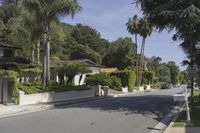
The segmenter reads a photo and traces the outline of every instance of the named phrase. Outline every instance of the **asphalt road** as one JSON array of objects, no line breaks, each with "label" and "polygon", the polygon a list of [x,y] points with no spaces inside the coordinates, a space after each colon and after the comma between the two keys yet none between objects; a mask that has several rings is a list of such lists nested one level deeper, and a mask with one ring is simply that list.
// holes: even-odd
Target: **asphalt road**
[{"label": "asphalt road", "polygon": [[83,103],[71,106],[61,107],[55,109],[27,114],[9,117],[3,118],[0,119],[0,133],[148,133],[170,110],[175,104],[172,95],[183,91],[182,87],[175,89],[169,89],[160,91],[152,92],[147,92],[134,96],[128,97],[108,98],[101,100]]}]

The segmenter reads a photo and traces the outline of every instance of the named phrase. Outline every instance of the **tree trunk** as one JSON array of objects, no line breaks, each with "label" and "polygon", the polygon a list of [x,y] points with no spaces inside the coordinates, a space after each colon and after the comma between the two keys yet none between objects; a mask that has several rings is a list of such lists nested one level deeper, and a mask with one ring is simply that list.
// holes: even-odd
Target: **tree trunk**
[{"label": "tree trunk", "polygon": [[136,50],[136,55],[137,53],[137,46],[138,48],[137,43],[138,45],[137,41],[138,43],[137,38],[137,34],[135,34],[135,38]]},{"label": "tree trunk", "polygon": [[46,58],[46,64],[47,66],[46,71],[47,75],[46,78],[47,84],[48,86],[48,82],[50,78],[50,39],[48,36],[47,45],[47,51],[46,55],[47,53]]},{"label": "tree trunk", "polygon": [[135,34],[135,39],[136,49],[135,53],[136,51],[136,87],[140,88],[139,87],[139,60],[137,50],[138,46],[137,45],[137,34]]},{"label": "tree trunk", "polygon": [[49,28],[49,24],[47,24],[45,28],[44,37],[44,48],[43,63],[43,86],[45,89],[48,85],[48,83],[50,76],[49,77],[50,60],[50,41]]},{"label": "tree trunk", "polygon": [[32,44],[32,50],[31,55],[32,53],[32,60],[31,58],[32,63],[35,63],[35,46],[33,42]]},{"label": "tree trunk", "polygon": [[194,64],[193,59],[193,55],[192,53],[191,62],[191,102],[193,102],[193,98],[194,86]]},{"label": "tree trunk", "polygon": [[38,37],[37,42],[37,64],[40,64],[40,39]]},{"label": "tree trunk", "polygon": [[47,75],[47,59],[46,55],[47,57],[47,52],[48,38],[47,33],[48,29],[46,28],[43,38],[43,88],[46,88],[47,86],[47,78],[48,80]]},{"label": "tree trunk", "polygon": [[138,84],[140,87],[141,83],[142,77],[142,72],[144,61],[144,54],[145,42],[145,38],[143,38],[142,42],[141,51],[140,60],[139,69],[139,73]]}]

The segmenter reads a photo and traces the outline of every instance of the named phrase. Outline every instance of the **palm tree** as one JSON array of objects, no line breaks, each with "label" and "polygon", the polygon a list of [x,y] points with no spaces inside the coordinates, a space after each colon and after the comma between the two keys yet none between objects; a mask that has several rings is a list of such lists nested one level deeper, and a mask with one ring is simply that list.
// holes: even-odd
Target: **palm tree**
[{"label": "palm tree", "polygon": [[143,16],[145,17],[139,19],[139,25],[138,23],[139,29],[140,29],[139,34],[142,38],[141,52],[140,55],[139,70],[138,84],[140,85],[141,84],[142,76],[142,71],[144,64],[144,58],[145,42],[147,37],[150,36],[153,31],[153,27],[149,20],[150,19],[146,16]]},{"label": "palm tree", "polygon": [[[23,15],[23,19],[24,23],[26,29],[28,29],[30,38],[31,38],[31,42],[32,58],[32,63],[36,63],[37,61],[37,64],[40,64],[40,38],[42,34],[42,26],[36,21],[35,16],[34,14],[27,13],[27,11],[28,10],[24,10],[25,13],[26,11],[26,14]],[[36,55],[35,52],[36,48],[37,50]],[[35,60],[35,57],[37,54],[37,58]]]},{"label": "palm tree", "polygon": [[184,60],[182,63],[183,66],[188,66],[190,70],[190,74],[191,88],[191,101],[193,102],[194,86],[194,71],[196,63],[195,61],[198,59],[195,58],[196,50],[195,45],[192,44],[194,43],[190,41],[194,39],[191,38],[191,36],[186,36],[188,37],[184,39],[184,40],[180,45],[183,50],[187,55],[187,59],[189,60]]},{"label": "palm tree", "polygon": [[49,78],[49,72],[50,54],[50,41],[51,37],[50,30],[50,23],[55,20],[56,20],[60,19],[57,17],[62,16],[66,16],[71,15],[72,17],[81,10],[78,0],[24,0],[24,3],[27,8],[28,9],[36,14],[36,20],[42,25],[42,29],[43,37],[42,35],[43,41],[43,51],[44,49],[43,58],[43,86],[44,88],[47,86]]},{"label": "palm tree", "polygon": [[133,18],[129,19],[129,20],[126,24],[128,32],[132,34],[135,34],[135,38],[136,44],[137,46],[137,35],[139,34],[142,38],[141,53],[140,52],[139,68],[138,65],[138,60],[137,63],[137,87],[140,86],[142,77],[142,69],[144,65],[144,53],[145,45],[145,41],[148,36],[150,36],[153,31],[153,27],[149,20],[150,19],[146,16],[142,18],[138,18],[136,14]]},{"label": "palm tree", "polygon": [[[127,30],[130,34],[135,35],[135,39],[136,47],[137,47],[137,43],[138,41],[137,40],[137,36],[139,33],[140,32],[139,27],[139,20],[137,15],[136,14],[133,18],[129,18],[128,22],[126,23],[127,29]],[[138,64],[139,63],[138,60],[137,48],[136,49],[136,56],[137,54],[136,61],[136,85],[138,88],[139,84],[138,78],[139,76],[139,72],[138,69],[139,71],[138,67],[139,69]]]},{"label": "palm tree", "polygon": [[135,35],[135,42],[137,46],[137,35],[139,34],[139,30],[138,23],[139,25],[139,20],[137,15],[136,14],[133,18],[129,18],[128,22],[126,23],[127,29],[130,34]]}]

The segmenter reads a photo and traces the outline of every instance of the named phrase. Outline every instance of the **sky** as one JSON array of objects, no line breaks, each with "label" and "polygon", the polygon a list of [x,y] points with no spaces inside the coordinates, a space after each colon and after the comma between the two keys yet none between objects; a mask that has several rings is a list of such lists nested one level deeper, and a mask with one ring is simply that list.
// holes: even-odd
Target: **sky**
[{"label": "sky", "polygon": [[[73,18],[67,17],[61,18],[61,21],[74,25],[78,23],[85,24],[83,25],[88,25],[96,30],[101,33],[101,37],[111,41],[117,40],[117,38],[122,37],[133,37],[127,32],[126,27],[125,25],[129,18],[133,17],[136,13],[138,16],[142,16],[140,9],[133,4],[132,5],[132,0],[80,0],[80,4],[82,7],[82,11]],[[181,62],[185,59],[185,55],[179,46],[179,42],[175,42],[171,39],[173,34],[174,33],[169,33],[166,31],[159,33],[155,31],[146,41],[145,54],[145,56],[149,57],[154,56],[158,56],[162,58],[163,62],[174,61],[179,65],[181,69],[185,68],[181,66]],[[141,38],[138,45],[138,51],[139,51],[141,44]]]}]

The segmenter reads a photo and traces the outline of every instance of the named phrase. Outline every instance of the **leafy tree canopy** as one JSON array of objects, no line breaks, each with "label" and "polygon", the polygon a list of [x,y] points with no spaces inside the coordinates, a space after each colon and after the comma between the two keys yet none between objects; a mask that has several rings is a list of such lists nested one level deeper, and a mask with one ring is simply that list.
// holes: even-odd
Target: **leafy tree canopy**
[{"label": "leafy tree canopy", "polygon": [[113,42],[110,50],[104,58],[103,60],[103,64],[107,66],[114,67],[118,67],[116,68],[122,69],[126,68],[128,66],[135,66],[136,47],[136,46],[133,42],[131,38],[119,38],[118,40]]}]

